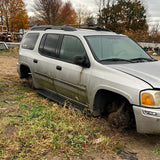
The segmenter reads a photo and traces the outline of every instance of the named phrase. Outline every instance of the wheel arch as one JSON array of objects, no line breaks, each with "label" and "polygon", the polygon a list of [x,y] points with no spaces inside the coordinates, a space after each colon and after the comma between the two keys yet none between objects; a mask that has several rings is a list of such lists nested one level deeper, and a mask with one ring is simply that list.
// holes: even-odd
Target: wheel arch
[{"label": "wheel arch", "polygon": [[25,64],[21,64],[20,67],[20,78],[24,79],[22,78],[28,79],[29,75],[31,74],[31,70],[29,66]]},{"label": "wheel arch", "polygon": [[122,99],[122,101],[125,101],[128,105],[129,103],[131,107],[133,103],[132,100],[132,98],[127,94],[123,92],[114,91],[112,90],[102,89],[98,89],[94,95],[93,102],[92,110],[94,115],[96,116],[97,115],[101,114],[106,108],[107,104],[111,103],[115,100],[116,101]]}]

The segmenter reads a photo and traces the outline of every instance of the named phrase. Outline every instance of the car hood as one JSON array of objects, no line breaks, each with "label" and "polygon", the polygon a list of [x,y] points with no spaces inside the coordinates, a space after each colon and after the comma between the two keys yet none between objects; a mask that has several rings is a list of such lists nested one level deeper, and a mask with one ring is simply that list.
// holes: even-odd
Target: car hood
[{"label": "car hood", "polygon": [[123,72],[138,78],[144,81],[149,84],[154,88],[160,88],[160,61],[153,61],[155,62],[151,62],[135,63],[119,64],[110,65],[110,67]]}]

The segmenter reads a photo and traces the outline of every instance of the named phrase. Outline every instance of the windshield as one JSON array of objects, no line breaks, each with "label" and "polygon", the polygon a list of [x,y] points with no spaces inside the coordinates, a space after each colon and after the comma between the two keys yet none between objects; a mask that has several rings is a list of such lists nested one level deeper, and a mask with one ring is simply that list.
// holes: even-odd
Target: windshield
[{"label": "windshield", "polygon": [[130,38],[123,36],[109,36],[99,35],[97,36],[86,36],[87,41],[96,59],[101,62],[103,61],[107,61],[112,60],[115,62],[116,60],[118,61],[122,60],[124,62],[130,62],[134,60],[146,60],[150,61],[153,60],[143,49],[132,40]]}]

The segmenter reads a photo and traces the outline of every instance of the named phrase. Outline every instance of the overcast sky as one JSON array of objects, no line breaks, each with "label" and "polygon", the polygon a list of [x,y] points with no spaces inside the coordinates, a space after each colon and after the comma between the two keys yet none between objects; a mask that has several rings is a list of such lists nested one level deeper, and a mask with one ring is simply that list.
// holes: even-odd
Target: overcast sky
[{"label": "overcast sky", "polygon": [[[148,18],[148,22],[150,25],[159,24],[160,24],[160,0],[141,0],[144,2],[145,6],[147,9]],[[82,8],[86,8],[88,10],[92,13],[94,13],[98,12],[98,8],[95,2],[95,0],[70,0],[73,5],[74,8],[79,8],[81,6]],[[32,7],[33,3],[34,5],[34,0],[23,0],[27,6],[26,7],[29,15],[32,15],[33,12]],[[68,0],[61,0],[65,2]]]},{"label": "overcast sky", "polygon": [[147,5],[149,17],[149,20],[150,24],[160,24],[160,0],[145,0],[147,1]]}]

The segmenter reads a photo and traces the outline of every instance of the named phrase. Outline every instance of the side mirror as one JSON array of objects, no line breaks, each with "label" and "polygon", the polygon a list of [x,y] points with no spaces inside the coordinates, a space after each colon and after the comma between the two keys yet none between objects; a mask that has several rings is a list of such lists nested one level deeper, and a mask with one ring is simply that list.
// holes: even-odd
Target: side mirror
[{"label": "side mirror", "polygon": [[90,63],[88,59],[85,55],[78,55],[74,57],[74,64],[80,65],[80,66],[89,68],[90,67]]}]

